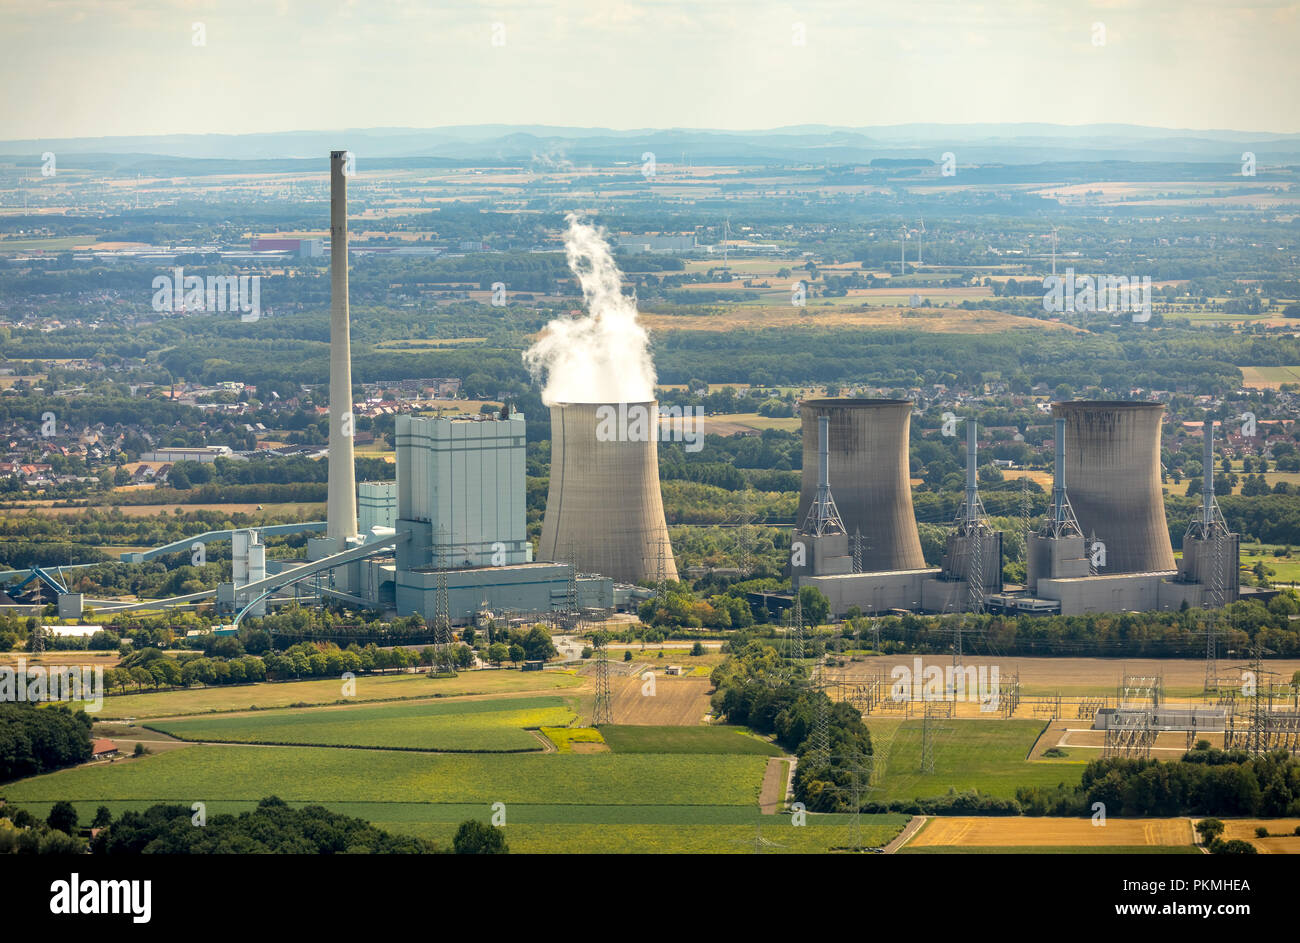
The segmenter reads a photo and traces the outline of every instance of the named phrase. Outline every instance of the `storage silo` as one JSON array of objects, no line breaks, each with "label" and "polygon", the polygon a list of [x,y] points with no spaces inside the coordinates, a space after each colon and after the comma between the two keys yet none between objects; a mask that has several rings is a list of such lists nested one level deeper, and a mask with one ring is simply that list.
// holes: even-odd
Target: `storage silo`
[{"label": "storage silo", "polygon": [[845,399],[808,399],[801,404],[803,464],[800,500],[796,521],[803,522],[818,491],[818,420],[825,415],[829,421],[829,476],[834,485],[835,502],[852,550],[857,543],[862,573],[925,568],[911,497],[909,454],[911,402],[907,400]]},{"label": "storage silo", "polygon": [[667,530],[658,471],[657,445],[659,432],[657,401],[634,403],[559,403],[551,406],[551,475],[539,551],[540,559],[567,563],[573,555],[580,571],[599,573],[624,583],[678,579]]},{"label": "storage silo", "polygon": [[1069,489],[1069,498],[1081,530],[1090,543],[1094,537],[1105,545],[1105,563],[1097,568],[1098,575],[1174,571],[1176,567],[1165,515],[1160,470],[1161,423],[1165,407],[1157,403],[1114,401],[1072,401],[1053,404],[1054,417],[1065,419],[1065,476]]}]

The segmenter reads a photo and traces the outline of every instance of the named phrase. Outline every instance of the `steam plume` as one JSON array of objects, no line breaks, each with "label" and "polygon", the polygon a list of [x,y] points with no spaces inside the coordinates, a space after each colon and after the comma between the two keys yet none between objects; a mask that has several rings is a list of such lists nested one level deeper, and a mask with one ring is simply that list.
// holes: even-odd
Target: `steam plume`
[{"label": "steam plume", "polygon": [[656,375],[650,354],[648,335],[639,322],[635,300],[622,294],[620,275],[602,231],[569,213],[565,244],[568,265],[580,282],[587,315],[552,320],[522,358],[536,380],[546,375],[542,397],[544,404],[563,403],[647,402],[653,399]]}]

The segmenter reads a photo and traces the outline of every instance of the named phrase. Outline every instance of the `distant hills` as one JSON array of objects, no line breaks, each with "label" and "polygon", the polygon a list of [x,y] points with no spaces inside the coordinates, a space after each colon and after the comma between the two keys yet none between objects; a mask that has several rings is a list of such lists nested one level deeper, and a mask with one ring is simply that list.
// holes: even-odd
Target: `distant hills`
[{"label": "distant hills", "polygon": [[77,164],[134,173],[149,171],[152,163],[172,164],[176,159],[213,163],[186,169],[192,174],[306,168],[325,160],[330,149],[348,148],[363,162],[382,161],[384,167],[457,165],[532,164],[540,169],[640,163],[643,152],[652,151],[660,163],[729,164],[862,164],[878,159],[939,159],[951,150],[961,165],[1112,161],[1179,163],[1239,163],[1244,150],[1254,152],[1260,165],[1300,164],[1300,134],[1217,130],[1169,129],[1118,124],[1070,125],[1027,123],[1023,124],[913,124],[873,127],[809,125],[747,131],[688,129],[616,130],[597,128],[491,125],[461,126],[428,129],[382,128],[230,135],[219,134],[16,140],[0,142],[0,155],[13,164],[39,163],[42,152],[54,151],[64,166],[68,157],[78,157]]}]

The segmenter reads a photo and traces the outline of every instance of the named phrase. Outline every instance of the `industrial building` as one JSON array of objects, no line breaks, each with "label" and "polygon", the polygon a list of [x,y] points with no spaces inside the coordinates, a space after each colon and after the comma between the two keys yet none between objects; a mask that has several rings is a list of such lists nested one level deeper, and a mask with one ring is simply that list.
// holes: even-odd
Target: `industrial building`
[{"label": "industrial building", "polygon": [[358,484],[357,506],[358,510],[358,532],[364,534],[372,532],[376,527],[392,529],[396,527],[397,513],[397,485],[395,481],[366,481]]},{"label": "industrial building", "polygon": [[1228,532],[1214,496],[1213,422],[1206,422],[1202,507],[1187,530],[1182,561],[1175,562],[1166,521],[1160,474],[1160,434],[1163,406],[1136,402],[1061,402],[1053,405],[1056,427],[1053,495],[1039,533],[1028,536],[1026,586],[1004,593],[1002,535],[989,527],[976,485],[978,429],[968,420],[966,491],[939,568],[924,565],[911,504],[908,459],[909,401],[820,399],[802,403],[804,466],[798,525],[792,539],[791,584],[818,588],[838,616],[855,607],[869,613],[902,610],[933,613],[988,610],[1026,614],[1161,610],[1224,605],[1239,597],[1238,536]]},{"label": "industrial building", "polygon": [[859,550],[862,572],[914,571],[925,567],[912,504],[909,463],[909,436],[912,403],[908,400],[816,399],[804,401],[800,406],[803,462],[801,489],[796,522],[804,522],[817,490],[819,418],[828,418],[828,472],[845,532]]},{"label": "industrial building", "polygon": [[1077,614],[1090,612],[1164,610],[1225,604],[1239,595],[1238,537],[1228,533],[1214,496],[1213,421],[1205,421],[1205,468],[1202,507],[1184,541],[1184,560],[1176,566],[1169,538],[1160,479],[1160,429],[1163,407],[1157,404],[1124,402],[1071,402],[1054,404],[1056,451],[1052,504],[1039,533],[1029,538],[1025,597],[997,599],[999,609]]},{"label": "industrial building", "polygon": [[[833,614],[840,615],[855,607],[867,613],[897,610],[948,612],[983,609],[986,596],[1001,589],[1002,553],[1001,535],[989,527],[976,489],[977,430],[972,420],[967,429],[967,489],[940,568],[925,566],[911,501],[908,449],[911,402],[904,400],[822,400],[805,401],[801,409],[804,455],[803,487],[800,502],[802,526],[793,535],[791,569],[793,587],[814,586],[828,599]],[[809,460],[810,445],[816,450]]]},{"label": "industrial building", "polygon": [[[466,624],[487,613],[497,617],[530,614],[542,618],[571,608],[606,609],[614,607],[613,579],[579,573],[573,579],[568,561],[535,562],[526,532],[525,418],[517,414],[499,417],[430,418],[402,415],[396,421],[397,483],[363,483],[361,506],[374,518],[370,535],[396,537],[395,555],[357,560],[354,575],[334,580],[369,605],[407,615],[417,613],[433,624],[443,611],[451,625]],[[394,494],[392,529],[374,513]]]},{"label": "industrial building", "polygon": [[[557,611],[613,608],[613,579],[579,574],[567,559],[553,556],[549,562],[534,562],[526,531],[525,420],[522,414],[457,418],[426,418],[403,415],[396,418],[396,482],[355,482],[348,290],[348,248],[345,151],[331,152],[331,299],[329,436],[326,534],[308,539],[308,565],[302,571],[315,580],[314,591],[332,598],[401,615],[420,614],[432,624],[463,624],[485,616],[533,615],[542,619]],[[234,580],[218,597],[229,606],[256,613],[283,581],[266,575],[265,550],[253,532],[236,532]],[[661,530],[665,536],[653,442],[648,468]],[[625,473],[632,463],[622,460],[611,469]],[[581,493],[581,475],[575,472],[573,493]]]}]

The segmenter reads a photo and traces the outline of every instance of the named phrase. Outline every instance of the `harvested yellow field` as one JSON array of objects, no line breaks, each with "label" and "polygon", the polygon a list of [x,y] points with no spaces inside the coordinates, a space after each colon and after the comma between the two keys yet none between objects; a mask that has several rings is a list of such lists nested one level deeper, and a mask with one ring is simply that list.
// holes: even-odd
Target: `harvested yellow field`
[{"label": "harvested yellow field", "polygon": [[889,308],[756,306],[720,308],[714,313],[694,315],[670,315],[643,313],[639,319],[653,331],[712,331],[721,332],[799,327],[834,328],[885,328],[937,333],[972,334],[999,333],[1015,329],[1064,331],[1078,333],[1080,329],[1059,323],[1011,315],[989,310],[975,310],[893,307]]},{"label": "harvested yellow field", "polygon": [[[1288,819],[1224,819],[1225,830],[1222,837],[1226,840],[1240,839],[1251,842],[1261,854],[1300,854],[1300,834],[1294,834],[1300,825],[1300,818]],[[1263,838],[1256,837],[1256,830],[1259,826],[1268,829],[1269,837]]]},{"label": "harvested yellow field", "polygon": [[1194,844],[1194,839],[1190,821],[1184,818],[1158,819],[1107,819],[1105,826],[1096,826],[1087,818],[1029,817],[938,817],[933,819],[908,843],[908,847],[960,846],[964,847],[1091,846],[1173,846]]},{"label": "harvested yellow field", "polygon": [[1002,469],[1003,477],[1008,481],[1018,481],[1022,478],[1027,478],[1041,487],[1046,491],[1050,491],[1053,485],[1053,478],[1051,472],[1031,469]]}]

